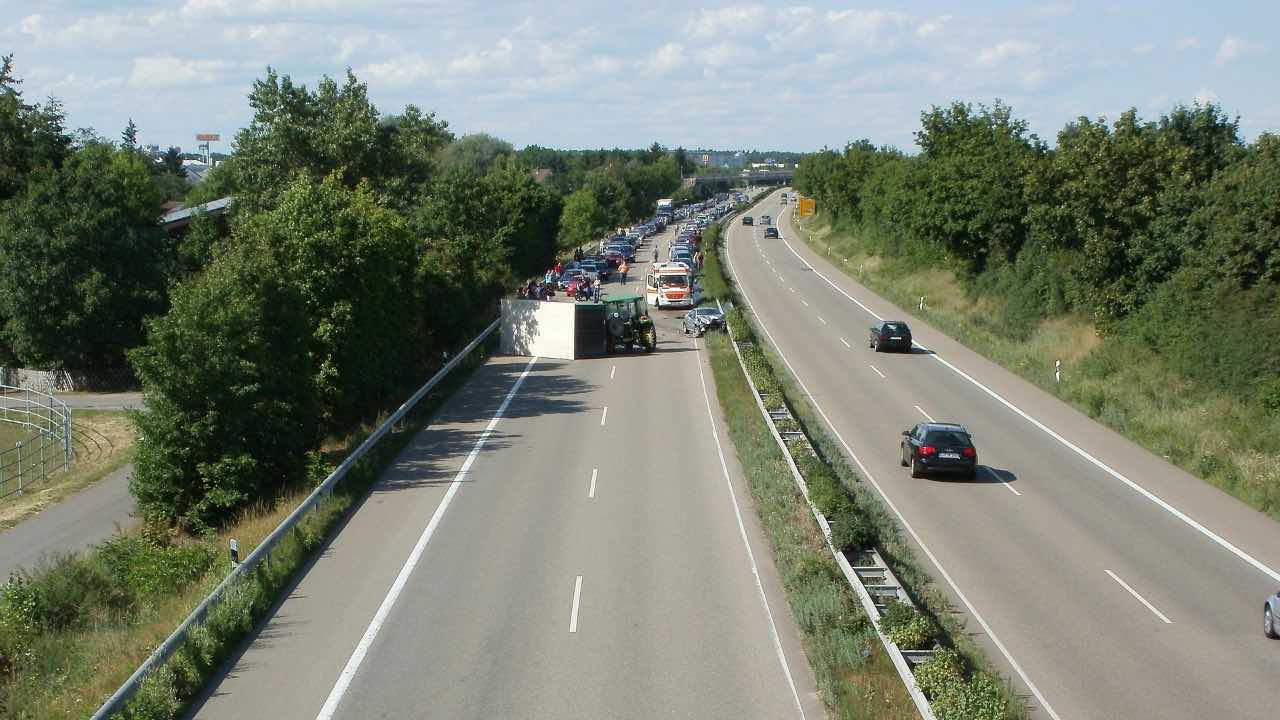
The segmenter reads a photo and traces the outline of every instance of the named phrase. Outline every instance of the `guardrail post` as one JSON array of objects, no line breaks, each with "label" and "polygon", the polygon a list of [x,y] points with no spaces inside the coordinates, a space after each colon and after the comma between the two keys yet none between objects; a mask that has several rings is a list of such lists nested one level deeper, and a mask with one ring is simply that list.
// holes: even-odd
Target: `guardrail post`
[{"label": "guardrail post", "polygon": [[23,494],[23,471],[22,448],[22,442],[20,441],[16,443],[17,463],[17,494],[19,495]]}]

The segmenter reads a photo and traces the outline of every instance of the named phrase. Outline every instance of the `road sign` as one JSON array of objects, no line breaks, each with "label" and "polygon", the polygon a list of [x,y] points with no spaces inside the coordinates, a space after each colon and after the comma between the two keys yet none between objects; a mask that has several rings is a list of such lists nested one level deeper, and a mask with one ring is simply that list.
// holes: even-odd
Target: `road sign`
[{"label": "road sign", "polygon": [[799,215],[803,217],[815,215],[816,210],[816,200],[812,198],[801,198],[798,203]]},{"label": "road sign", "polygon": [[220,141],[220,134],[215,134],[204,133],[196,135],[196,140],[201,142]]}]

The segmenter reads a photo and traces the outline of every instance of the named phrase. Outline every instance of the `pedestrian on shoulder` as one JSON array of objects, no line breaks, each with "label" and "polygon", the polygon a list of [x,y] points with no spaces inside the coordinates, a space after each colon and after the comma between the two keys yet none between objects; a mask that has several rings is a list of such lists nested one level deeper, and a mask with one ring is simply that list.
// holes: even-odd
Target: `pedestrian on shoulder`
[{"label": "pedestrian on shoulder", "polygon": [[627,274],[629,270],[629,265],[624,258],[619,267],[620,279],[620,284],[626,284],[627,280]]}]

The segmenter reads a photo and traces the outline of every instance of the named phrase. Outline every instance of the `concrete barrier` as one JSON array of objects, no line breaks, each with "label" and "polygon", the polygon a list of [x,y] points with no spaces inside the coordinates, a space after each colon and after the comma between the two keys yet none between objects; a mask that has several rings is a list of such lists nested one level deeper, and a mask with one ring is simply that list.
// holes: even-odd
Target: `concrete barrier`
[{"label": "concrete barrier", "polygon": [[504,298],[501,304],[501,336],[500,351],[505,354],[565,359],[575,359],[575,303],[564,302],[528,300],[516,298]]}]

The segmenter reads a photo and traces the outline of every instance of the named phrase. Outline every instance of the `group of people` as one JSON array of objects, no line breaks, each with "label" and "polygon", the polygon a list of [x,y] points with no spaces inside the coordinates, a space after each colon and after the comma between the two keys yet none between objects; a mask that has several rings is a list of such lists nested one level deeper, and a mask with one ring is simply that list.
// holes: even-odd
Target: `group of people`
[{"label": "group of people", "polygon": [[547,300],[555,294],[555,287],[553,283],[547,282],[538,282],[535,280],[531,280],[525,285],[521,285],[517,291],[517,296],[522,299],[537,300]]}]

